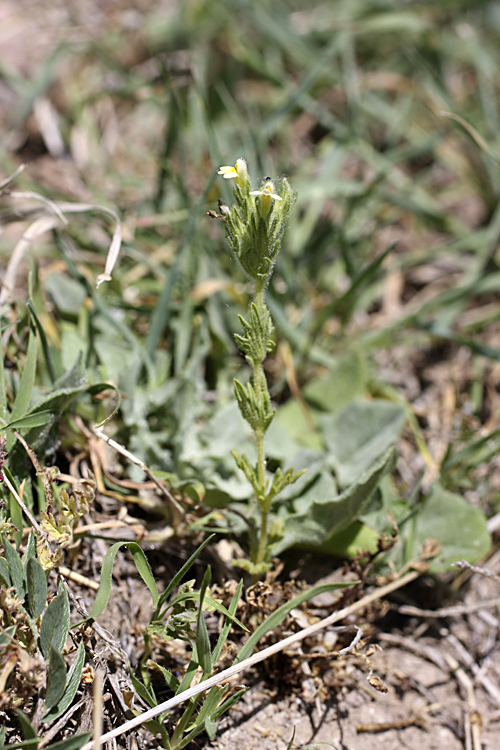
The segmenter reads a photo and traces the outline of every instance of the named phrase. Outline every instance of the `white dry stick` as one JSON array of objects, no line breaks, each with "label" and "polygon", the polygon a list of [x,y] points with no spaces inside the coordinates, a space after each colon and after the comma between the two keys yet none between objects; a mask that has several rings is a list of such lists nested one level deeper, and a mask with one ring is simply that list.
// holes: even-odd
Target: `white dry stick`
[{"label": "white dry stick", "polygon": [[35,531],[40,535],[44,535],[44,533],[36,520],[31,513],[14,487],[6,476],[4,474],[3,481],[4,483],[30,522]]},{"label": "white dry stick", "polygon": [[482,746],[480,736],[480,716],[477,709],[477,704],[473,685],[472,681],[457,661],[449,654],[444,653],[444,657],[450,668],[455,672],[457,679],[466,693],[468,710],[466,709],[464,718],[465,740],[467,750],[481,750]]},{"label": "white dry stick", "polygon": [[470,563],[467,561],[463,560],[450,564],[454,567],[457,567],[470,570],[478,574],[492,579],[500,582],[499,576],[491,570],[487,568],[477,566]]},{"label": "white dry stick", "polygon": [[127,459],[139,467],[158,488],[175,509],[180,516],[184,517],[184,511],[165,485],[165,484],[158,480],[146,464],[124,447],[106,435],[100,426],[96,426],[93,430],[94,434]]},{"label": "white dry stick", "polygon": [[93,738],[92,743],[94,750],[99,750],[100,746],[100,737],[102,733],[103,721],[103,675],[101,670],[97,669],[95,673],[93,684],[93,698],[94,702],[93,709]]},{"label": "white dry stick", "polygon": [[[421,572],[413,571],[400,578],[379,588],[359,601],[334,613],[320,621],[257,653],[240,663],[234,664],[230,667],[185,691],[169,700],[162,703],[101,736],[98,742],[102,744],[134,728],[168,710],[217,685],[222,683],[242,671],[284,650],[294,643],[298,642],[349,616],[377,600],[406,585],[420,576]],[[337,653],[341,654],[349,651],[361,637],[359,628],[353,625],[341,627],[344,629],[356,629],[357,633],[355,638],[349,647]],[[84,745],[80,750],[97,750],[94,740]]]},{"label": "white dry stick", "polygon": [[13,294],[16,282],[18,268],[25,253],[35,239],[46,232],[56,227],[60,221],[58,215],[54,214],[42,216],[35,220],[24,233],[16,245],[11,255],[2,284],[0,291],[0,305],[3,305]]},{"label": "white dry stick", "polygon": [[[38,218],[30,225],[17,244],[11,256],[0,293],[0,304],[5,303],[12,294],[15,284],[18,266],[26,251],[35,239],[45,232],[56,227],[59,223],[68,224],[65,213],[79,213],[95,211],[105,213],[113,218],[116,225],[110,246],[108,250],[104,272],[97,277],[96,286],[99,287],[102,282],[111,280],[111,275],[119,255],[122,241],[122,232],[120,219],[115,211],[104,206],[93,204],[61,202],[57,204],[37,192],[12,191],[10,189],[3,192],[11,198],[27,198],[42,201],[52,212]],[[0,186],[7,184],[22,170],[20,169],[16,173],[1,184]]]},{"label": "white dry stick", "polygon": [[105,268],[104,272],[97,277],[96,286],[99,287],[102,282],[111,280],[111,275],[117,260],[121,246],[122,236],[121,222],[116,212],[104,206],[95,204],[73,203],[59,203],[58,208],[66,213],[77,213],[94,211],[98,211],[107,214],[113,218],[116,224],[115,230],[113,234],[112,241],[107,254]]}]

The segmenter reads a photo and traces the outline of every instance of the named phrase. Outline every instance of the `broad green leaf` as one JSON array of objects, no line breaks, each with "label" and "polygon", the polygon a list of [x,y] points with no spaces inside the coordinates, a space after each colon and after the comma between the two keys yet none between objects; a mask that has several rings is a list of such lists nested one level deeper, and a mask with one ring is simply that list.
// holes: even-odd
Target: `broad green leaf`
[{"label": "broad green leaf", "polygon": [[440,544],[441,550],[435,558],[429,560],[431,573],[437,573],[450,570],[450,564],[463,559],[473,563],[486,556],[491,547],[491,537],[488,531],[486,519],[482,511],[469,503],[459,495],[445,490],[437,483],[426,498],[422,501],[422,505],[417,514],[412,556],[418,555],[425,540],[434,539]]},{"label": "broad green leaf", "polygon": [[157,607],[159,599],[159,595],[152,572],[146,557],[141,547],[136,542],[117,542],[108,551],[105,556],[101,570],[101,575],[100,586],[91,612],[88,618],[95,618],[101,615],[104,611],[109,601],[111,590],[113,562],[118,551],[124,545],[128,547],[133,557],[137,569],[150,592],[153,600],[153,606]]},{"label": "broad green leaf", "polygon": [[53,384],[52,390],[48,393],[31,408],[29,412],[18,416],[35,417],[41,413],[50,415],[50,419],[39,426],[31,426],[24,437],[33,449],[43,444],[64,411],[68,408],[78,395],[84,391],[87,385],[86,376],[81,363],[81,355],[79,355],[73,367]]},{"label": "broad green leaf", "polygon": [[389,449],[384,456],[359,478],[359,481],[351,486],[342,494],[332,498],[324,498],[312,499],[309,508],[302,508],[300,513],[290,514],[283,519],[284,529],[284,537],[273,547],[273,554],[279,554],[286,549],[297,544],[309,547],[315,547],[321,545],[328,537],[346,527],[359,516],[363,513],[369,501],[383,476],[394,468],[396,460],[396,453],[395,449]]},{"label": "broad green leaf", "polygon": [[66,665],[61,653],[51,643],[48,667],[47,682],[45,702],[46,708],[49,710],[53,708],[63,696],[66,684]]},{"label": "broad green leaf", "polygon": [[312,380],[304,387],[303,394],[306,399],[316,407],[322,410],[333,414],[342,410],[357,396],[361,397],[365,393],[366,387],[366,364],[363,355],[356,351],[352,351],[336,358],[335,365],[331,367],[326,375]]},{"label": "broad green leaf", "polygon": [[280,625],[291,610],[305,602],[325,592],[347,587],[359,583],[355,581],[346,583],[329,583],[320,585],[303,592],[288,602],[282,605],[268,616],[264,622],[260,625],[248,639],[235,658],[234,663],[239,663],[250,657],[255,647],[264,635]]},{"label": "broad green leaf", "polygon": [[27,590],[28,608],[30,613],[35,620],[42,614],[47,600],[47,585],[45,573],[41,565],[36,557],[30,556],[27,563],[26,578],[27,576]]},{"label": "broad green leaf", "polygon": [[71,315],[78,316],[87,294],[82,285],[66,274],[54,272],[47,276],[45,283],[46,291],[47,291],[58,310],[66,315]]},{"label": "broad green leaf", "polygon": [[357,482],[359,478],[398,438],[404,426],[406,417],[404,407],[379,399],[364,401],[357,399],[336,415],[323,415],[320,419],[320,426],[329,454],[329,460],[342,488]]},{"label": "broad green leaf", "polygon": [[85,660],[85,648],[82,641],[78,647],[76,655],[67,677],[63,695],[54,707],[46,712],[43,719],[44,722],[52,721],[60,717],[70,706],[74,698],[79,687]]},{"label": "broad green leaf", "polygon": [[9,568],[10,578],[15,589],[18,599],[23,600],[26,595],[26,587],[24,575],[24,569],[19,555],[15,549],[10,543],[5,535],[2,535],[2,545],[3,543],[5,557]]},{"label": "broad green leaf", "polygon": [[320,412],[316,409],[309,407],[306,414],[304,406],[297,398],[291,398],[285,404],[278,406],[277,415],[275,420],[282,428],[291,437],[300,445],[317,452],[324,451],[324,445],[322,437],[317,428],[317,423]]},{"label": "broad green leaf", "polygon": [[64,647],[69,628],[69,604],[66,592],[63,589],[49,604],[43,617],[40,632],[41,651],[47,660],[49,657],[51,646],[57,651],[61,653]]},{"label": "broad green leaf", "polygon": [[380,537],[380,532],[359,521],[355,521],[346,528],[327,537],[323,543],[317,548],[319,553],[332,555],[341,559],[351,559],[363,553],[373,554],[378,550],[377,543]]}]

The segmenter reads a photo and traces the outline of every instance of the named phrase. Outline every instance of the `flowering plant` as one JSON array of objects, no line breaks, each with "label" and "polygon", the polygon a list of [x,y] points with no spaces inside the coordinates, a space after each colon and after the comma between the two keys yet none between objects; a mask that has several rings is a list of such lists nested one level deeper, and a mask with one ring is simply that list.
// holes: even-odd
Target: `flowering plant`
[{"label": "flowering plant", "polygon": [[242,268],[254,284],[254,298],[249,307],[247,318],[239,316],[244,335],[235,334],[236,341],[253,370],[247,386],[234,379],[234,391],[241,414],[250,426],[255,437],[257,460],[254,466],[245,454],[232,451],[236,464],[245,474],[253,489],[260,514],[259,534],[251,536],[250,560],[233,561],[236,565],[247,570],[256,578],[270,569],[272,545],[281,538],[278,523],[269,528],[269,515],[274,498],[287,486],[294,483],[302,474],[290,468],[283,472],[278,468],[271,479],[267,477],[264,444],[264,437],[275,414],[271,401],[262,361],[274,347],[272,318],[264,300],[265,288],[271,276],[287,221],[295,201],[295,197],[285,177],[275,183],[269,178],[264,179],[258,190],[253,190],[245,159],[239,158],[234,166],[222,166],[218,173],[226,179],[234,179],[235,203],[231,208],[219,203],[220,214],[209,214],[224,220],[227,240]]}]

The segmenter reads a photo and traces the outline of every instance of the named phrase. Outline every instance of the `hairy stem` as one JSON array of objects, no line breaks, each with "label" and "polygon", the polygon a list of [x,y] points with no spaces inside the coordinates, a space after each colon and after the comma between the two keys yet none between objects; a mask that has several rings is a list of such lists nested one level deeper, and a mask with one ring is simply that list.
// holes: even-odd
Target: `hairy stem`
[{"label": "hairy stem", "polygon": [[[262,501],[265,496],[266,485],[265,472],[264,429],[259,429],[255,434],[257,450],[257,474],[260,490],[260,498],[256,497],[261,513],[261,520],[259,536],[259,540],[255,562],[258,564],[264,561],[267,549],[268,510],[262,506]],[[262,361],[254,364],[254,385],[257,399],[259,402],[262,396],[263,370]],[[264,304],[264,283],[256,282],[255,297],[255,302],[260,317]]]}]

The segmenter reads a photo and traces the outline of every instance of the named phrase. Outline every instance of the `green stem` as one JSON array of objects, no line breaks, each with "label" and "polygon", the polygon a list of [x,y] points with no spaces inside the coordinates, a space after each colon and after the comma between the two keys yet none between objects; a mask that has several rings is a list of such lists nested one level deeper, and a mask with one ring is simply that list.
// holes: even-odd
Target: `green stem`
[{"label": "green stem", "polygon": [[[265,497],[266,484],[265,471],[264,432],[262,429],[255,433],[257,452],[257,476],[261,494],[261,499]],[[259,542],[255,562],[258,564],[264,561],[267,549],[268,523],[268,510],[263,508],[258,496],[257,500],[261,513],[261,520],[259,538]],[[257,401],[260,401],[262,395],[263,369],[262,362],[254,364],[254,385]],[[255,297],[255,302],[260,316],[264,305],[264,282],[256,282]]]}]

